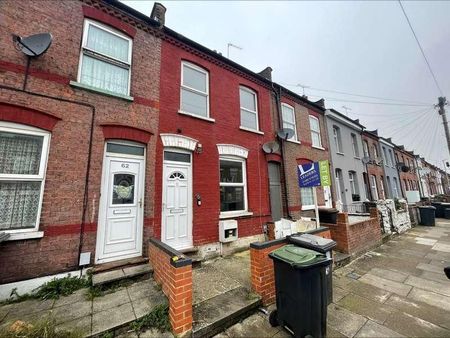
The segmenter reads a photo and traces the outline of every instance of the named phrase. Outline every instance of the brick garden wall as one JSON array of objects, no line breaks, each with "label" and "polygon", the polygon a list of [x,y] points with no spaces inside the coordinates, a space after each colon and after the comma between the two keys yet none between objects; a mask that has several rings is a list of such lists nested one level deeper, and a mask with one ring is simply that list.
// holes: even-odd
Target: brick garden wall
[{"label": "brick garden wall", "polygon": [[[23,85],[26,59],[23,53],[15,49],[11,41],[11,34],[25,36],[48,31],[54,36],[52,44],[46,53],[32,60],[26,90],[33,92],[73,100],[93,105],[96,109],[86,220],[82,252],[91,252],[92,262],[95,255],[95,249],[103,156],[106,137],[102,124],[120,124],[157,134],[159,110],[159,79],[161,44],[160,39],[146,31],[134,19],[126,18],[124,14],[99,1],[64,1],[60,2],[27,0],[26,4],[12,0],[0,1],[0,47],[2,51],[0,58],[0,84],[20,89]],[[44,237],[40,239],[2,242],[0,252],[0,284],[77,269],[79,234],[81,224],[92,109],[88,107],[6,89],[0,89],[0,120],[31,125],[43,128],[39,121],[29,120],[29,110],[37,110],[59,119],[51,132],[48,161],[39,230],[44,232]],[[133,43],[133,57],[131,71],[131,92],[134,102],[91,92],[71,86],[68,82],[77,80],[85,8],[95,13],[100,13],[107,22],[114,25],[118,22],[129,32],[134,32]],[[151,137],[147,145],[144,212],[144,244],[152,233],[153,219],[153,202],[155,137]],[[12,108],[7,105],[18,107],[24,112],[11,114]]]},{"label": "brick garden wall", "polygon": [[321,224],[330,228],[331,234],[331,238],[337,242],[336,250],[353,255],[367,250],[381,243],[382,237],[379,217],[377,209],[373,208],[370,211],[370,219],[359,222],[350,224],[347,213],[339,213],[337,216],[337,224]]},{"label": "brick garden wall", "polygon": [[154,270],[154,280],[162,286],[162,290],[169,300],[169,317],[172,328],[172,332],[177,335],[188,332],[192,329],[192,324],[193,320],[192,313],[192,263],[190,259],[185,259],[181,258],[176,261],[172,258],[183,256],[158,240],[151,239],[148,252],[149,258]]}]

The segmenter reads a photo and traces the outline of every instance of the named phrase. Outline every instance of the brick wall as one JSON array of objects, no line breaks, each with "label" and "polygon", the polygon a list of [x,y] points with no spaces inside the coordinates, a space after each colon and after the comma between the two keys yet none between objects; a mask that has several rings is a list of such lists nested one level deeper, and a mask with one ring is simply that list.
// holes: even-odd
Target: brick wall
[{"label": "brick wall", "polygon": [[[0,58],[0,84],[20,89],[23,85],[26,57],[12,46],[11,33],[23,36],[49,31],[53,36],[52,44],[46,53],[32,60],[27,85],[28,91],[93,105],[96,109],[94,128],[86,220],[83,250],[91,252],[92,260],[95,255],[95,248],[105,136],[101,124],[120,124],[157,134],[159,110],[159,79],[161,44],[160,39],[146,31],[133,19],[128,18],[124,24],[124,13],[110,8],[101,1],[66,1],[55,4],[50,1],[27,1],[25,5],[13,0],[0,1],[0,47],[2,51]],[[78,269],[78,244],[81,224],[92,111],[89,107],[6,89],[0,89],[0,104],[20,107],[24,112],[36,110],[55,117],[58,121],[52,129],[39,230],[44,232],[43,239],[3,242],[0,253],[0,283],[4,283]],[[84,17],[83,9],[86,5],[97,9],[108,21],[121,20],[123,24],[135,30],[133,41],[133,57],[131,71],[131,92],[134,102],[87,91],[70,86],[69,81],[77,81],[77,76]],[[152,233],[154,207],[153,207],[155,137],[151,137],[147,145],[144,215],[144,244]],[[11,119],[10,109],[2,108],[0,112],[0,120],[18,122]],[[23,122],[41,127],[39,121],[27,121],[27,113],[22,113]]]},{"label": "brick wall", "polygon": [[[158,240],[152,239],[150,242],[148,255],[154,270],[154,280],[162,286],[162,290],[169,300],[169,315],[172,331],[176,335],[180,335],[188,332],[192,330],[192,324],[193,320],[192,313],[192,263],[190,259],[183,259],[181,253],[178,253]],[[174,257],[181,258],[175,261]]]},{"label": "brick wall", "polygon": [[381,243],[382,236],[381,231],[380,222],[377,209],[372,207],[370,210],[370,218],[366,220],[350,224],[347,213],[339,213],[337,217],[337,224],[321,224],[329,227],[331,234],[331,238],[337,242],[336,250],[353,255],[367,250]]},{"label": "brick wall", "polygon": [[[273,261],[268,255],[273,251],[287,244],[285,239],[274,240],[265,242],[251,243],[250,248],[251,279],[251,287],[254,292],[261,296],[263,305],[267,306],[274,303],[276,299],[275,288],[275,281]],[[326,238],[330,238],[331,234],[328,229],[324,229],[318,232],[311,232],[315,235]]]},{"label": "brick wall", "polygon": [[[415,159],[414,161],[414,156],[405,151],[402,151],[396,148],[394,151],[398,158],[400,162],[404,162],[407,167],[408,165],[408,159],[411,166],[409,172],[403,172],[400,168],[399,172],[399,176],[401,183],[402,189],[405,195],[407,191],[411,190],[419,190],[419,185],[417,177],[417,174],[413,171],[414,167]],[[411,186],[411,182],[413,182],[413,186]],[[405,185],[405,181],[407,182]],[[414,189],[414,187],[418,187],[416,188]]]}]

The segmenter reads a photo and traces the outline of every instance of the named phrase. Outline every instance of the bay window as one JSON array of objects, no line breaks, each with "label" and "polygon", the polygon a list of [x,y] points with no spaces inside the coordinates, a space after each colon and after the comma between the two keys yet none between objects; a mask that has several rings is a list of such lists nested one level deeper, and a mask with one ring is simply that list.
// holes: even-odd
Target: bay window
[{"label": "bay window", "polygon": [[129,96],[130,91],[130,84],[132,49],[132,40],[127,36],[111,28],[96,22],[89,20],[85,20],[80,59],[80,64],[78,78],[78,82],[93,88],[116,94]]},{"label": "bay window", "polygon": [[209,118],[209,93],[208,72],[205,70],[193,64],[186,62],[182,62],[181,85],[181,97],[180,112],[205,118]]},{"label": "bay window", "polygon": [[42,200],[43,190],[50,134],[39,129],[12,123],[0,122],[0,231],[15,232],[25,232],[38,230],[40,211]]},{"label": "bay window", "polygon": [[222,156],[220,159],[220,210],[222,215],[226,215],[232,213],[247,212],[247,192],[246,165],[246,160],[239,158]]}]

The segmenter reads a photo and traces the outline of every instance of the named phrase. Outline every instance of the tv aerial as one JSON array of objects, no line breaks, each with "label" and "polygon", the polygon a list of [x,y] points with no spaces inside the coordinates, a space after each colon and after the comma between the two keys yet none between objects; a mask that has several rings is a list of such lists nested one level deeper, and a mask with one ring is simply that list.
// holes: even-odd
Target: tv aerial
[{"label": "tv aerial", "polygon": [[275,141],[271,141],[264,143],[262,147],[263,151],[267,154],[270,154],[275,152],[279,150],[279,143],[274,140]]},{"label": "tv aerial", "polygon": [[53,37],[50,33],[39,33],[27,37],[23,37],[13,34],[12,39],[16,49],[20,51],[27,56],[27,62],[24,80],[23,86],[22,90],[25,90],[29,73],[30,62],[32,58],[36,58],[45,53],[51,45]]},{"label": "tv aerial", "polygon": [[30,57],[37,57],[43,54],[47,51],[50,46],[52,42],[52,35],[49,33],[41,33],[26,37],[22,37],[13,34],[12,38],[15,45],[17,49],[22,51],[26,55]]},{"label": "tv aerial", "polygon": [[280,139],[285,140],[289,139],[293,137],[295,133],[293,129],[289,128],[284,128],[277,131],[277,135]]}]

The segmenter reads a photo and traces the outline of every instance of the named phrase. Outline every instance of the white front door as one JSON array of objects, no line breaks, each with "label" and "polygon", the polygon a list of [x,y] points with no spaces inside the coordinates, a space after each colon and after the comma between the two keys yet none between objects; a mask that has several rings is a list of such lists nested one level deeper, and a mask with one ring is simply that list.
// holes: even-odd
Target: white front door
[{"label": "white front door", "polygon": [[127,157],[126,155],[114,156],[110,154],[106,153],[104,165],[101,193],[99,216],[99,226],[97,238],[96,262],[99,263],[140,256],[142,255],[143,216],[144,178],[145,169],[144,164],[144,159],[136,156]]},{"label": "white front door", "polygon": [[331,187],[329,186],[324,186],[323,189],[324,194],[325,206],[328,208],[332,208],[332,198]]},{"label": "white front door", "polygon": [[191,154],[174,151],[164,151],[162,208],[162,241],[175,249],[180,250],[193,247],[192,236],[192,179]]}]

